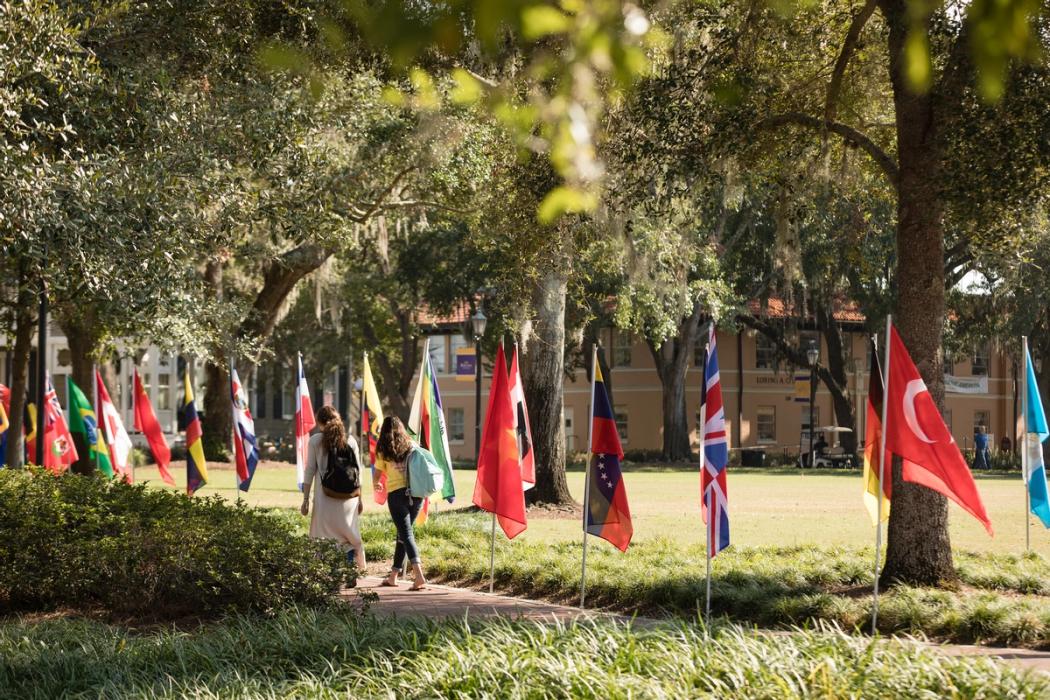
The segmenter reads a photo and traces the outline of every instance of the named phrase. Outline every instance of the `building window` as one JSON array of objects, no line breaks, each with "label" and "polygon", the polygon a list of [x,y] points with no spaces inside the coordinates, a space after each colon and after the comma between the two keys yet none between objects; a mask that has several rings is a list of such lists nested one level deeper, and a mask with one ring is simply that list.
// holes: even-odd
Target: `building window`
[{"label": "building window", "polygon": [[626,409],[622,407],[618,407],[614,409],[615,420],[618,433],[622,444],[626,444],[629,442],[628,423],[628,415]]},{"label": "building window", "polygon": [[954,369],[955,361],[954,354],[950,349],[945,349],[943,355],[943,370],[945,374],[954,374]]},{"label": "building window", "polygon": [[278,365],[274,365],[272,368],[271,382],[273,406],[272,417],[277,418],[283,415],[283,400],[285,392],[281,390],[282,384],[282,368]]},{"label": "building window", "polygon": [[[802,411],[801,424],[804,430],[808,430],[810,426],[810,408],[808,405],[802,407]],[[814,406],[812,410],[812,415],[815,426],[820,426],[820,406]]]},{"label": "building window", "polygon": [[759,406],[757,410],[756,430],[758,443],[776,443],[776,410],[775,406]]},{"label": "building window", "polygon": [[975,348],[972,359],[971,372],[973,376],[984,376],[988,374],[990,351],[989,343],[982,343]]},{"label": "building window", "polygon": [[450,349],[449,353],[452,360],[453,370],[456,362],[456,357],[459,349],[463,348],[472,347],[473,345],[463,334],[457,333],[450,336]]},{"label": "building window", "polygon": [[463,408],[450,408],[448,411],[448,431],[450,443],[463,443],[465,436],[465,413]]},{"label": "building window", "polygon": [[979,410],[974,412],[974,420],[973,424],[974,432],[978,432],[978,428],[983,427],[987,430],[989,423],[989,413],[985,410]]},{"label": "building window", "polygon": [[171,374],[167,372],[159,372],[158,378],[157,408],[160,410],[171,410]]},{"label": "building window", "polygon": [[613,338],[613,350],[612,355],[613,367],[630,367],[632,360],[632,335],[628,332],[617,329],[612,332]]},{"label": "building window", "polygon": [[267,376],[262,366],[256,369],[256,384],[254,394],[255,398],[253,414],[253,418],[265,418],[267,414],[266,407],[266,392]]},{"label": "building window", "polygon": [[295,404],[294,387],[289,380],[281,383],[282,407],[281,417],[286,420],[294,418]]},{"label": "building window", "polygon": [[755,367],[758,369],[771,369],[775,367],[776,349],[774,343],[764,334],[758,333],[756,336],[756,344]]},{"label": "building window", "polygon": [[446,336],[442,335],[430,336],[429,343],[429,351],[430,359],[433,369],[436,374],[444,374],[447,372],[446,355]]},{"label": "building window", "polygon": [[[67,381],[67,374],[51,374],[51,381],[56,393],[56,397],[63,408],[68,408]],[[31,401],[36,402],[35,397]]]}]

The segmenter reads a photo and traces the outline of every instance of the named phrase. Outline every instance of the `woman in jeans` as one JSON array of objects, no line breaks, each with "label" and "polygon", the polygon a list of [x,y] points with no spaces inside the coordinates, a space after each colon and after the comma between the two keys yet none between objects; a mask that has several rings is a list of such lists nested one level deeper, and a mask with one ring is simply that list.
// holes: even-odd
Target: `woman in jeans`
[{"label": "woman in jeans", "polygon": [[384,420],[376,447],[377,454],[376,467],[373,477],[374,490],[380,491],[383,487],[379,479],[380,472],[386,476],[387,504],[397,532],[397,539],[391,571],[381,585],[395,587],[399,573],[404,572],[406,559],[411,562],[414,580],[410,590],[422,590],[426,584],[414,535],[413,524],[423,504],[423,498],[413,498],[408,495],[407,469],[409,456],[416,447],[411,441],[401,421],[392,415]]}]

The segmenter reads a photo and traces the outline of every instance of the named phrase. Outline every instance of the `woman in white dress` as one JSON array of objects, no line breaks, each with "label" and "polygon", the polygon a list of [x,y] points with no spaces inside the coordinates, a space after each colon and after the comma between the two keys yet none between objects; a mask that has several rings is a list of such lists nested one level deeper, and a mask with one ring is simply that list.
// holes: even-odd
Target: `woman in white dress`
[{"label": "woman in white dress", "polygon": [[348,560],[353,562],[363,572],[365,568],[365,557],[359,522],[363,507],[360,490],[350,498],[335,498],[326,494],[321,486],[321,478],[328,468],[329,454],[348,447],[354,452],[360,466],[360,453],[355,438],[347,433],[338,412],[331,405],[325,405],[317,412],[316,417],[320,432],[310,437],[307,463],[305,467],[301,512],[304,516],[309,514],[309,500],[312,489],[314,493],[313,512],[310,523],[309,536],[334,540],[347,549]]}]

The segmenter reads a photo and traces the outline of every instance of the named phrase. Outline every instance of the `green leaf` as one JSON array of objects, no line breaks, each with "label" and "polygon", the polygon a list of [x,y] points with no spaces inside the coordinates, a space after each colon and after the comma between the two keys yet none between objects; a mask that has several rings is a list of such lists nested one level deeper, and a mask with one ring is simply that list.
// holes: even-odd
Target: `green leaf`
[{"label": "green leaf", "polygon": [[548,193],[540,204],[538,211],[538,218],[542,224],[551,224],[565,214],[583,212],[592,210],[598,205],[597,197],[591,193],[567,186],[559,186]]},{"label": "green leaf", "polygon": [[571,18],[556,8],[546,5],[534,5],[523,9],[521,15],[523,36],[530,41],[550,35],[564,33],[570,29],[572,23]]},{"label": "green leaf", "polygon": [[932,81],[932,67],[927,36],[924,31],[913,29],[909,32],[905,45],[905,65],[906,77],[911,88],[917,92],[924,92],[929,89]]}]

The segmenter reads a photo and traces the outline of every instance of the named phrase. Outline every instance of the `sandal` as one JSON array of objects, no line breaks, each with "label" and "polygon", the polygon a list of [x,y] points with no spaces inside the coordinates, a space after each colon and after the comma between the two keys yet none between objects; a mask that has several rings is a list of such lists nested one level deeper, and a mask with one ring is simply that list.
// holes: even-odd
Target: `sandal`
[{"label": "sandal", "polygon": [[397,587],[397,583],[390,583],[387,579],[383,579],[379,585],[381,587]]},{"label": "sandal", "polygon": [[416,585],[415,584],[408,589],[410,591],[419,591],[427,589],[427,582],[422,584]]}]

